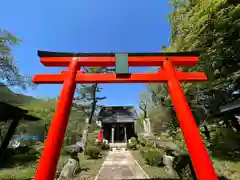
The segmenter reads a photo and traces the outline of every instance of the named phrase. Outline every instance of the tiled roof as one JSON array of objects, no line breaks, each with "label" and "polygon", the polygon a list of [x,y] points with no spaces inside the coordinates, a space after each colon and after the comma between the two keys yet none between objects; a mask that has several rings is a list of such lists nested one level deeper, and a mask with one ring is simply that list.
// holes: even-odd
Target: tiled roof
[{"label": "tiled roof", "polygon": [[119,122],[134,122],[137,118],[137,114],[134,106],[106,106],[101,109],[99,114],[98,116],[98,120],[104,122],[102,123]]}]

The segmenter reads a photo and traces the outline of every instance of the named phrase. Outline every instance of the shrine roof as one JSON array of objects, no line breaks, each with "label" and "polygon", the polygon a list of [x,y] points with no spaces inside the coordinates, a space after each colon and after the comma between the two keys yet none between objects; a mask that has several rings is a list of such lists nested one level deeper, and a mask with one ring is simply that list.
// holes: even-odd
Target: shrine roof
[{"label": "shrine roof", "polygon": [[100,111],[98,117],[98,121],[100,121],[104,123],[113,123],[133,122],[138,118],[135,107],[133,106],[104,106]]},{"label": "shrine roof", "polygon": [[5,102],[0,102],[0,117],[1,117],[0,121],[6,121],[10,119],[20,119],[30,121],[35,121],[40,120],[40,118],[32,115],[27,114],[28,112],[27,110],[20,108]]}]

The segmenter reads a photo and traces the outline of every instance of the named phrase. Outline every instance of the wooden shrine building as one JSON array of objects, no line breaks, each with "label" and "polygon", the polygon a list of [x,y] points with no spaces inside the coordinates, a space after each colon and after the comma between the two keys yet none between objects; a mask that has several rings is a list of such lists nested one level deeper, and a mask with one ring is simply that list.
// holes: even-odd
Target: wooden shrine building
[{"label": "wooden shrine building", "polygon": [[112,143],[122,143],[126,142],[132,137],[136,137],[135,128],[135,122],[137,119],[137,114],[135,108],[132,106],[104,106],[100,111],[98,117],[98,121],[101,122],[101,128],[103,131],[103,138],[107,140]]}]

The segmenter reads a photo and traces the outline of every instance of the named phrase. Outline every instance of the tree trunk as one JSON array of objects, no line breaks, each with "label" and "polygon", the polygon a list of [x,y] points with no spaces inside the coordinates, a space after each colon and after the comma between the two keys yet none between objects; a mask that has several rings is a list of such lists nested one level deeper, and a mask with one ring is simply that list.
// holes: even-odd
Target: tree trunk
[{"label": "tree trunk", "polygon": [[88,135],[88,131],[91,123],[92,123],[92,119],[95,111],[97,102],[96,98],[97,84],[92,85],[94,86],[93,95],[93,100],[91,110],[90,117],[86,119],[86,125],[83,132],[82,138],[83,148],[85,149],[86,144]]},{"label": "tree trunk", "polygon": [[91,124],[92,120],[96,107],[97,102],[96,97],[97,86],[99,85],[95,84],[92,86],[94,87],[93,94],[93,100],[92,104],[91,113],[89,119],[89,124]]}]

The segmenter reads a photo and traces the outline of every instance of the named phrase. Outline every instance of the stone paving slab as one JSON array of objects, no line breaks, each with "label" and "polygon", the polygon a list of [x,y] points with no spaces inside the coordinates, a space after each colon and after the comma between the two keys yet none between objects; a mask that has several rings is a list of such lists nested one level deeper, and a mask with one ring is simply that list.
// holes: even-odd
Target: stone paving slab
[{"label": "stone paving slab", "polygon": [[147,175],[141,168],[137,163],[129,151],[110,151],[107,157],[102,166],[98,175],[95,179],[96,180],[111,180],[130,179],[148,179]]}]

